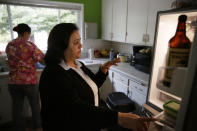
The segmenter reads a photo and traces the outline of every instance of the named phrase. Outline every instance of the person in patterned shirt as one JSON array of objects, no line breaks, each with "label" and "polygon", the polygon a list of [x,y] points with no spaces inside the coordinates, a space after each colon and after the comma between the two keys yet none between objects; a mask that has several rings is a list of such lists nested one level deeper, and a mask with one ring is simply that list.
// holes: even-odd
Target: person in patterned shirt
[{"label": "person in patterned shirt", "polygon": [[26,121],[23,112],[24,102],[24,98],[27,97],[29,101],[32,111],[32,119],[35,130],[42,130],[41,125],[40,111],[39,92],[37,84],[38,84],[36,72],[36,68],[35,63],[37,62],[41,62],[44,56],[44,55],[40,49],[33,43],[29,41],[28,41],[30,37],[31,32],[31,28],[26,24],[22,23],[15,26],[12,30],[18,33],[18,37],[15,39],[9,42],[6,48],[6,52],[8,59],[8,63],[10,70],[9,74],[8,87],[12,100],[12,116],[16,127],[16,131],[25,131],[26,129]]}]

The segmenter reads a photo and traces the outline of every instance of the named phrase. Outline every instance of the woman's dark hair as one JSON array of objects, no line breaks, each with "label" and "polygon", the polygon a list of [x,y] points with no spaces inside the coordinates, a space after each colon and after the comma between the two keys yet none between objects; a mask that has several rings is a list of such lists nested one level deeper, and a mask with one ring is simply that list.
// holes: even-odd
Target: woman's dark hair
[{"label": "woman's dark hair", "polygon": [[44,60],[46,65],[51,64],[56,64],[60,63],[64,56],[64,52],[67,48],[69,44],[69,40],[71,35],[73,32],[73,31],[78,30],[78,28],[75,24],[71,23],[63,23],[59,24],[56,24],[58,25],[54,26],[49,35],[48,40],[48,47]]},{"label": "woman's dark hair", "polygon": [[22,24],[18,24],[15,28],[14,26],[13,31],[16,31],[18,34],[23,35],[24,35],[25,32],[27,32],[31,33],[31,29],[27,24],[21,23]]}]

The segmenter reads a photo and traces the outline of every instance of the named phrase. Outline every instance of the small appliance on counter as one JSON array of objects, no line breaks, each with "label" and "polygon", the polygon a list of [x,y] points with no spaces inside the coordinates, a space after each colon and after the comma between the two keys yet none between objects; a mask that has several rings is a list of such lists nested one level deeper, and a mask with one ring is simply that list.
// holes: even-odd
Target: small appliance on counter
[{"label": "small appliance on counter", "polygon": [[152,53],[152,48],[149,46],[133,46],[133,55],[131,56],[132,60],[131,59],[130,65],[135,67],[137,69],[145,73],[148,73],[149,75],[150,71],[151,59],[152,54],[151,51]]}]

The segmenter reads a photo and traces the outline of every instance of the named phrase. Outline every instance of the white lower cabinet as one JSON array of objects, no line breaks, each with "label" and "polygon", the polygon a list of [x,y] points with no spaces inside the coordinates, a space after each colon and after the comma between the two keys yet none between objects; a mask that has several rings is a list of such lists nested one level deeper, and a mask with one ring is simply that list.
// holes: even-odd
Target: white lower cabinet
[{"label": "white lower cabinet", "polygon": [[[106,97],[109,96],[107,95],[113,91],[112,85],[113,81],[113,72],[111,71],[109,71],[109,74],[102,86],[102,87],[99,88],[99,90],[100,96],[102,100],[106,101]],[[94,64],[96,65],[87,65],[88,69],[90,69],[93,73],[97,73],[99,69],[99,67],[102,65],[98,64]]]},{"label": "white lower cabinet", "polygon": [[100,92],[100,96],[102,100],[106,101],[106,99],[108,95],[109,94],[113,92],[113,72],[109,70],[109,72],[108,77],[107,77],[105,82],[104,82],[102,86],[99,90]]},{"label": "white lower cabinet", "polygon": [[146,96],[142,94],[139,93],[134,87],[130,86],[129,87],[129,96],[131,99],[132,100],[136,102],[137,104],[142,105],[146,102]]},{"label": "white lower cabinet", "polygon": [[136,80],[121,73],[115,71],[111,71],[114,73],[113,80],[113,91],[116,92],[121,92],[125,93],[125,94],[139,105],[141,106],[142,105],[145,103],[146,103],[147,89],[147,88],[146,84],[140,81]]},{"label": "white lower cabinet", "polygon": [[[122,92],[125,94],[139,105],[141,106],[142,105],[146,102],[147,90],[147,84],[144,83],[138,80],[133,79],[132,77],[128,77],[127,75],[121,73],[110,69],[109,72],[108,76],[102,86],[99,90],[101,99],[103,99],[105,102],[108,95],[113,92]],[[95,73],[97,72],[100,66],[101,65],[88,65],[87,67],[93,71]]]},{"label": "white lower cabinet", "polygon": [[11,97],[8,90],[8,77],[4,77],[6,78],[1,78],[0,81],[0,124],[1,124],[12,121],[11,112],[11,106],[12,102]]},{"label": "white lower cabinet", "polygon": [[113,81],[113,86],[114,92],[122,92],[126,94],[127,96],[128,88],[128,77],[125,76],[120,73],[114,72]]},{"label": "white lower cabinet", "polygon": [[130,85],[129,84],[129,78],[126,76],[120,73],[115,73],[114,71],[114,81],[120,82],[122,84],[126,86]]},{"label": "white lower cabinet", "polygon": [[122,83],[118,81],[114,81],[113,86],[114,92],[122,92],[127,95],[128,87],[129,86],[127,86]]},{"label": "white lower cabinet", "polygon": [[131,99],[137,103],[137,104],[142,105],[145,103],[146,103],[147,88],[144,83],[137,81],[133,79],[130,79],[129,84],[129,95],[128,95]]},{"label": "white lower cabinet", "polygon": [[94,64],[96,65],[87,65],[87,68],[91,70],[93,73],[97,73],[100,66],[99,64]]}]

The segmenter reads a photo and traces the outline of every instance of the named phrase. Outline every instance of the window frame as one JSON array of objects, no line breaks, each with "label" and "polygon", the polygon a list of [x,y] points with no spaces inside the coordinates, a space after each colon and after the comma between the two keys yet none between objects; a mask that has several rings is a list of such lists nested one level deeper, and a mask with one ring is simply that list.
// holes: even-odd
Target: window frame
[{"label": "window frame", "polygon": [[[11,0],[1,0],[0,3],[1,4],[6,4],[7,6],[12,5],[28,6],[37,7],[50,8],[61,9],[70,10],[74,10],[78,12],[78,20],[77,25],[79,28],[79,32],[81,36],[82,40],[81,42],[83,43],[84,37],[84,6],[83,4],[67,2],[59,2],[44,0],[14,0],[15,1]],[[12,40],[12,24],[9,23],[10,27],[11,38]],[[9,20],[10,22],[10,17]],[[4,51],[3,54],[5,53]],[[8,12],[9,14],[9,11]]]}]

